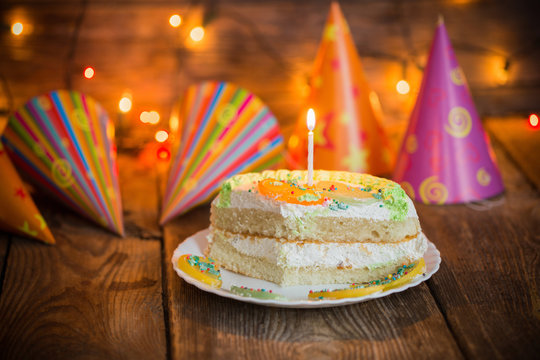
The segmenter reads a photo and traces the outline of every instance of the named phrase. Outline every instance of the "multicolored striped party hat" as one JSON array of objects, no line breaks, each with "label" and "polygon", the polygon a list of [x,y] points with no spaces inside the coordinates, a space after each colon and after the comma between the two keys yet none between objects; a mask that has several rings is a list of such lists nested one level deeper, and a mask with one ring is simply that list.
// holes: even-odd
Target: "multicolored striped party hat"
[{"label": "multicolored striped party hat", "polygon": [[180,129],[180,144],[172,163],[163,204],[161,219],[162,224],[174,217],[212,198],[217,192],[223,181],[237,173],[263,170],[276,165],[282,160],[283,140],[277,121],[266,105],[256,96],[244,89],[230,83],[210,81],[189,87],[181,99],[179,109]]},{"label": "multicolored striped party hat", "polygon": [[114,125],[105,111],[94,99],[74,91],[59,90],[33,98],[11,116],[3,137],[4,144],[18,170],[24,173],[40,187],[57,199],[84,216],[120,235],[124,234],[121,202],[116,161],[116,150],[114,142]]}]

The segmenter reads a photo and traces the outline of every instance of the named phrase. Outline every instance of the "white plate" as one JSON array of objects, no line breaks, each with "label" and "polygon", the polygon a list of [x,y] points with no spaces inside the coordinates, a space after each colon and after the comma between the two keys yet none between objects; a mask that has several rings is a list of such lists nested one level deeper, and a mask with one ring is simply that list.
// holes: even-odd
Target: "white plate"
[{"label": "white plate", "polygon": [[[424,256],[426,267],[425,275],[417,277],[412,281],[397,288],[360,297],[347,298],[334,300],[308,300],[308,294],[310,290],[336,289],[349,287],[349,284],[314,285],[282,287],[274,283],[238,274],[221,268],[222,288],[214,288],[191,277],[178,268],[177,264],[179,257],[185,254],[202,255],[208,244],[207,237],[209,230],[205,229],[189,237],[178,246],[173,255],[172,260],[173,266],[177,274],[187,282],[205,291],[236,300],[268,306],[298,308],[316,308],[331,307],[352,304],[386,296],[403,291],[411,287],[415,286],[428,279],[438,270],[441,262],[440,254],[434,244],[428,241],[428,248]],[[288,300],[271,300],[240,296],[228,291],[232,285],[243,286],[250,288],[271,290],[275,293],[283,295]]]}]

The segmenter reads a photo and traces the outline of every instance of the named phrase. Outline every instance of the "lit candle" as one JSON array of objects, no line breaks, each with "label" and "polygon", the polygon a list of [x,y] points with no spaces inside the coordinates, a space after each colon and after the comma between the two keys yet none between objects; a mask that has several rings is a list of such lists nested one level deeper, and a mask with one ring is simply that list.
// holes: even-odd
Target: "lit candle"
[{"label": "lit candle", "polygon": [[315,125],[316,120],[315,119],[315,115],[314,110],[310,108],[307,114],[307,126],[309,131],[308,134],[308,186],[313,186],[313,132]]}]

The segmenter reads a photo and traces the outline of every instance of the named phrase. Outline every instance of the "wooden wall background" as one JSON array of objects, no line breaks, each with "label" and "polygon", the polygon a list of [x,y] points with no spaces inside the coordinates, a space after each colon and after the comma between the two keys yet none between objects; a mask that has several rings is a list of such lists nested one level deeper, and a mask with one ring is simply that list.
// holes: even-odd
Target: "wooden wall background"
[{"label": "wooden wall background", "polygon": [[[3,80],[0,92],[0,108],[4,115],[31,97],[54,89],[71,87],[97,98],[114,117],[122,94],[128,90],[133,96],[133,109],[128,116],[138,133],[151,137],[156,127],[137,125],[140,111],[155,110],[161,114],[161,127],[166,126],[172,105],[186,87],[199,80],[214,79],[232,81],[251,90],[264,99],[283,125],[292,123],[299,112],[306,89],[306,79],[315,56],[329,8],[329,1],[238,0],[224,1],[200,1],[84,0],[78,1],[4,0],[0,3],[2,28],[0,36],[0,74]],[[406,121],[413,105],[421,79],[421,71],[414,64],[424,65],[438,14],[443,15],[459,61],[467,77],[479,112],[484,115],[526,114],[540,109],[540,31],[536,1],[414,0],[358,0],[341,2],[372,88],[379,94],[387,126]],[[187,36],[189,29],[200,23],[204,9],[209,9],[214,18],[206,27],[206,37],[199,43],[193,43]],[[403,75],[402,61],[407,61],[407,75],[412,91],[408,96],[395,92],[395,84]],[[174,12],[184,16],[184,23],[176,29],[169,26],[168,19]],[[16,20],[25,24],[25,32],[20,36],[11,35],[10,26]],[[97,73],[91,81],[83,78],[83,68],[93,66]],[[500,82],[506,60],[510,60],[507,83]]]}]

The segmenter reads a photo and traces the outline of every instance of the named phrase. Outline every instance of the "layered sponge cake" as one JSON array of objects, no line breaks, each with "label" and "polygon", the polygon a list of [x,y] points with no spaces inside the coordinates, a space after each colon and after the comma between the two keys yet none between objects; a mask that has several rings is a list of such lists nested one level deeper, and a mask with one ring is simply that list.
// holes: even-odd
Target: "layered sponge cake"
[{"label": "layered sponge cake", "polygon": [[225,268],[249,276],[271,281],[283,286],[361,282],[383,278],[405,264],[409,264],[421,258],[427,248],[427,241],[422,233],[413,203],[398,184],[388,180],[364,174],[330,171],[314,171],[313,187],[307,186],[307,171],[278,170],[236,175],[224,183],[220,193],[212,203],[208,255],[218,261]]}]

